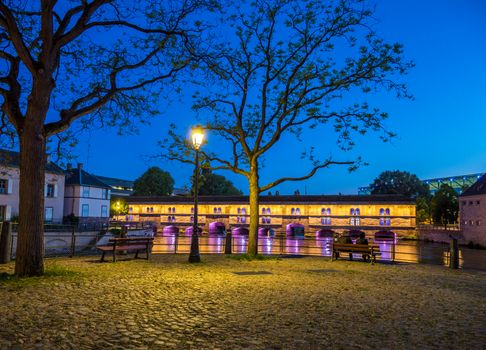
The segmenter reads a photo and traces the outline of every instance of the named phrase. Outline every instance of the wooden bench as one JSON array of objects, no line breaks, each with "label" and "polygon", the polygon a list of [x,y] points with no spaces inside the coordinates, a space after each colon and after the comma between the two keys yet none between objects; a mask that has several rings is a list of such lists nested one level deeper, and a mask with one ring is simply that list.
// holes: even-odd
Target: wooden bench
[{"label": "wooden bench", "polygon": [[366,262],[366,256],[370,260],[373,265],[376,261],[376,256],[380,254],[380,250],[378,246],[363,244],[336,243],[333,244],[332,260],[338,259],[341,253],[349,253],[350,259],[352,261],[352,254],[354,253],[362,255]]},{"label": "wooden bench", "polygon": [[102,251],[101,263],[102,261],[103,263],[106,252],[112,252],[113,258],[113,262],[117,261],[116,260],[116,251],[124,251],[131,252],[135,251],[135,259],[138,258],[139,252],[146,252],[147,256],[146,258],[148,261],[153,243],[154,237],[129,237],[127,238],[111,238],[108,245],[98,246],[97,247],[98,250]]}]

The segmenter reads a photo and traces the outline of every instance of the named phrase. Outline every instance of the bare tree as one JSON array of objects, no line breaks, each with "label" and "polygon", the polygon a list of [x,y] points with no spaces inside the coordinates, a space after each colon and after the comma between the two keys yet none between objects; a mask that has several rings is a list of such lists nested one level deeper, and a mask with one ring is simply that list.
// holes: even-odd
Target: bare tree
[{"label": "bare tree", "polygon": [[46,150],[49,141],[55,136],[62,140],[71,138],[68,130],[75,122],[87,128],[97,125],[117,126],[125,130],[145,120],[146,116],[154,112],[151,104],[157,97],[155,88],[161,88],[173,82],[177,74],[189,65],[194,48],[192,37],[198,33],[198,26],[192,17],[203,4],[198,0],[142,0],[135,2],[116,0],[51,0],[25,1],[0,1],[0,91],[2,120],[2,137],[15,135],[20,149],[20,198],[18,240],[15,271],[17,275],[41,275],[43,271],[43,227]]},{"label": "bare tree", "polygon": [[[297,138],[305,128],[327,127],[335,131],[338,145],[344,150],[352,149],[354,136],[376,130],[385,141],[394,135],[382,125],[387,114],[361,100],[369,93],[384,90],[395,92],[399,96],[409,97],[404,84],[395,81],[413,65],[409,62],[404,62],[401,44],[390,44],[379,38],[372,28],[374,21],[372,14],[363,1],[355,0],[324,1],[320,0],[295,1],[287,0],[258,0],[254,1],[239,1],[226,13],[224,32],[219,37],[221,41],[214,49],[210,60],[205,60],[211,76],[203,80],[208,82],[196,96],[195,109],[205,118],[206,128],[212,135],[212,139],[219,138],[217,151],[211,151],[209,143],[202,151],[204,156],[213,165],[213,169],[225,169],[248,178],[250,199],[250,231],[248,254],[257,254],[257,236],[259,217],[259,194],[287,181],[297,181],[311,178],[318,170],[335,165],[346,165],[353,169],[360,165],[360,158],[340,160],[315,154],[312,147],[305,152],[310,162],[308,171],[297,177],[283,176],[263,185],[259,178],[263,156],[281,141]],[[190,147],[174,128],[169,142],[162,143],[167,147],[165,157],[191,163]],[[221,142],[226,142],[228,147],[221,147]]]}]

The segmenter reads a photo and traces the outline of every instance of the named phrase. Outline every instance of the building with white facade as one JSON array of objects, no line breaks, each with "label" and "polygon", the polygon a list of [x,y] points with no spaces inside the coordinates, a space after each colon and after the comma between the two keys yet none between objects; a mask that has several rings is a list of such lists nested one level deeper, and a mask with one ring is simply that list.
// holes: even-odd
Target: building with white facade
[{"label": "building with white facade", "polygon": [[[5,150],[0,150],[0,221],[9,220],[18,216],[19,211],[20,164],[19,153]],[[64,191],[65,175],[63,169],[51,162],[46,163],[45,187],[44,192],[45,193],[44,212],[45,222],[61,223],[63,221],[64,209]]]},{"label": "building with white facade", "polygon": [[110,199],[111,195],[110,186],[101,181],[96,177],[83,170],[80,162],[76,169],[69,165],[66,171],[66,175],[64,199],[64,216],[69,218],[74,219],[81,224],[86,223],[108,223],[109,219],[110,205]]}]

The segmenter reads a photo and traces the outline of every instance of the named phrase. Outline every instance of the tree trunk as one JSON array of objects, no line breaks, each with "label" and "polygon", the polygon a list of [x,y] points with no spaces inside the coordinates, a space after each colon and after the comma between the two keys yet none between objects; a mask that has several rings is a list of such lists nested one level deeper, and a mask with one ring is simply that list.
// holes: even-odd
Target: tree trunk
[{"label": "tree trunk", "polygon": [[247,254],[253,256],[258,255],[258,235],[259,213],[259,192],[260,194],[258,167],[255,161],[250,167],[250,174],[249,185],[250,193],[249,197],[250,201],[250,215],[249,236]]},{"label": "tree trunk", "polygon": [[20,139],[20,195],[18,237],[16,255],[15,273],[20,276],[38,276],[43,274],[44,270],[43,258],[44,256],[44,233],[43,229],[44,219],[44,195],[46,152],[46,144],[45,139],[42,133],[42,128],[37,128],[33,125],[26,124]]},{"label": "tree trunk", "polygon": [[20,146],[20,171],[19,220],[15,270],[17,276],[38,276],[44,274],[44,232],[43,228],[44,220],[44,196],[46,153],[46,137],[44,133],[44,123],[50,103],[50,96],[53,86],[53,81],[44,69],[40,69],[34,78],[32,92],[28,98],[29,102],[22,128],[18,130]]}]

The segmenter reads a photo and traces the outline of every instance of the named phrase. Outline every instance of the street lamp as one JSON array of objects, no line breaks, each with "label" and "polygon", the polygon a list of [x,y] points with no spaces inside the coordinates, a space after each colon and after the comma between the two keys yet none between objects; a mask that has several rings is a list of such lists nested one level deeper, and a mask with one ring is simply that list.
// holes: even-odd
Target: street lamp
[{"label": "street lamp", "polygon": [[193,230],[191,238],[191,246],[189,258],[190,263],[200,262],[199,244],[198,231],[198,192],[199,158],[199,150],[203,142],[204,136],[204,130],[199,126],[192,129],[191,135],[193,146],[195,150],[195,170],[193,187],[194,191],[194,203]]}]

